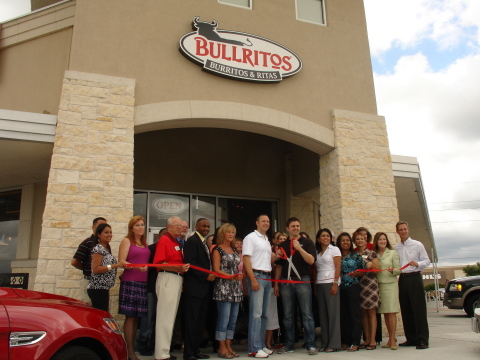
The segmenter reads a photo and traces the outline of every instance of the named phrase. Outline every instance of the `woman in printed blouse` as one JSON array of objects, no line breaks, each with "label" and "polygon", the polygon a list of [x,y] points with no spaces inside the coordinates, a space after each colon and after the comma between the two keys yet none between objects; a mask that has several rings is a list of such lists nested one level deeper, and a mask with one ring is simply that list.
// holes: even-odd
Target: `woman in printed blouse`
[{"label": "woman in printed blouse", "polygon": [[386,234],[382,232],[375,233],[373,244],[374,250],[377,252],[381,270],[389,270],[383,271],[377,273],[377,278],[380,290],[381,306],[377,309],[377,313],[384,314],[385,321],[389,335],[389,341],[381,348],[391,348],[393,351],[397,349],[396,339],[395,335],[397,326],[396,315],[399,311],[399,296],[397,275],[401,273],[399,269],[399,258],[397,252],[392,247]]},{"label": "woman in printed blouse", "polygon": [[[121,276],[119,299],[119,313],[126,316],[124,327],[124,335],[127,346],[129,359],[134,360],[139,360],[134,351],[134,341],[140,317],[146,318],[148,314],[147,292],[148,268],[146,267],[126,269]],[[124,261],[128,264],[148,264],[151,253],[148,248],[145,233],[145,219],[138,215],[131,218],[128,224],[128,232],[126,236],[122,241],[119,248],[119,260]]]},{"label": "woman in printed blouse", "polygon": [[318,231],[315,244],[317,252],[317,259],[315,263],[316,269],[316,283],[315,287],[318,304],[321,333],[321,346],[320,351],[331,352],[337,351],[341,346],[340,323],[340,296],[339,291],[341,264],[341,250],[333,245],[332,234],[330,230],[325,228]]},{"label": "woman in printed blouse", "polygon": [[243,298],[243,292],[241,286],[242,274],[238,272],[238,267],[240,263],[240,257],[235,248],[234,244],[236,229],[233,224],[224,224],[218,230],[216,240],[216,245],[213,250],[212,257],[213,272],[229,276],[236,275],[232,278],[228,279],[217,278],[214,283],[213,298],[217,303],[218,314],[215,338],[219,342],[218,353],[218,357],[228,359],[239,356],[231,347],[231,343],[234,335],[235,327],[240,303]]},{"label": "woman in printed blouse", "polygon": [[[367,350],[372,350],[376,349],[376,342],[375,337],[377,326],[376,310],[380,305],[380,297],[378,284],[376,274],[375,272],[367,272],[360,280],[359,284],[361,289],[360,296],[361,301],[360,306],[362,310],[362,321],[365,340],[361,347]],[[355,232],[353,235],[353,239],[356,246],[358,254],[361,255],[365,263],[366,269],[379,269],[380,267],[377,255],[374,251],[366,248],[367,244],[367,239],[362,232]]]},{"label": "woman in printed blouse", "polygon": [[359,278],[365,273],[356,271],[360,269],[365,269],[365,264],[362,257],[354,251],[352,240],[348,233],[344,232],[337,237],[337,246],[340,250],[342,256],[341,265],[340,304],[341,337],[342,345],[342,349],[351,352],[359,350],[362,326],[360,303],[360,291]]},{"label": "woman in printed blouse", "polygon": [[105,223],[98,225],[95,231],[92,252],[92,275],[89,283],[87,287],[87,293],[91,300],[92,307],[109,312],[109,289],[114,286],[116,277],[117,268],[124,267],[126,261],[117,261],[111,253],[111,249],[109,244],[112,238],[112,233],[111,226]]}]

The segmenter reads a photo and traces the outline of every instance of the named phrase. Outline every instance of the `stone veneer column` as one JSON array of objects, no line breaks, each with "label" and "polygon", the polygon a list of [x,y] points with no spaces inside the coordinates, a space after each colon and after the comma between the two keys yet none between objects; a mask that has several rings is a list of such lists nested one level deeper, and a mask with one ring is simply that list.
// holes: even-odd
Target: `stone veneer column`
[{"label": "stone veneer column", "polygon": [[[125,236],[127,224],[133,214],[133,182],[134,102],[135,80],[73,71],[66,71],[62,90],[45,206],[39,252],[37,274],[35,281],[35,290],[54,293],[80,299],[79,281],[82,276],[81,272],[71,266],[70,262],[80,242],[91,234],[91,225],[94,218],[100,216],[106,217],[113,230],[112,251],[117,258],[119,241]],[[117,301],[111,301],[111,312],[115,314]],[[115,296],[116,288],[110,293]]]},{"label": "stone veneer column", "polygon": [[380,230],[387,233],[392,244],[395,242],[395,225],[399,217],[398,212],[394,180],[385,121],[383,117],[367,114],[338,110],[333,110],[333,125],[335,140],[335,149],[320,158],[320,203],[322,227],[327,227],[334,231],[336,235],[343,231],[351,233],[361,226],[368,228],[373,235]]}]

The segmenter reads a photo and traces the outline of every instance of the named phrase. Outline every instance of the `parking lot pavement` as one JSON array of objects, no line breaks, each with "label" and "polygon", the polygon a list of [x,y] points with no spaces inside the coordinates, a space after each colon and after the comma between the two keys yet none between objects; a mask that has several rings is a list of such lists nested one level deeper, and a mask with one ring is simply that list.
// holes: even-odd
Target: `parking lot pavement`
[{"label": "parking lot pavement", "polygon": [[[448,308],[440,306],[438,313],[436,310],[435,302],[428,302],[428,317],[430,332],[430,345],[429,349],[423,350],[416,350],[415,347],[399,347],[398,350],[384,349],[379,347],[375,350],[369,351],[365,350],[361,350],[357,352],[348,353],[344,351],[333,353],[322,353],[312,356],[308,355],[306,349],[298,348],[302,345],[297,343],[297,348],[294,353],[284,354],[280,355],[276,354],[270,356],[270,359],[274,358],[277,360],[312,360],[316,357],[328,358],[334,360],[349,357],[357,359],[406,360],[426,359],[431,360],[459,360],[480,359],[480,334],[474,333],[471,330],[470,318],[467,317],[463,310],[449,310]],[[234,345],[234,349],[239,353],[241,358],[247,358],[247,350],[245,346]],[[202,350],[211,356],[211,359],[218,359],[217,354],[210,353],[211,347]],[[178,360],[182,360],[182,353],[178,351],[172,354],[177,356]],[[406,340],[403,336],[398,336],[398,344]],[[138,357],[143,360],[153,360],[154,357]]]}]

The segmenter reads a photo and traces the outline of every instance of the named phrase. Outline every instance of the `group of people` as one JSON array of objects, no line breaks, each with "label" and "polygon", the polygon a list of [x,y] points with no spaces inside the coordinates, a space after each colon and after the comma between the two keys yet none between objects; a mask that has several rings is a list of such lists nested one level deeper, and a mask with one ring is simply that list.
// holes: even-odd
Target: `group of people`
[{"label": "group of people", "polygon": [[[240,356],[232,348],[239,308],[244,297],[248,297],[248,357],[267,358],[275,351],[279,354],[293,353],[296,340],[296,308],[300,310],[305,347],[309,355],[315,355],[318,351],[333,352],[341,350],[351,351],[376,349],[377,314],[383,314],[389,335],[388,342],[381,347],[396,350],[396,315],[401,307],[406,339],[400,346],[416,346],[418,350],[428,348],[428,327],[421,272],[430,263],[423,244],[410,238],[407,222],[398,222],[395,227],[401,241],[393,250],[386,233],[378,232],[373,238],[367,229],[359,228],[351,235],[344,231],[335,238],[329,229],[320,229],[313,241],[301,230],[299,218],[292,217],[286,221],[286,234],[276,233],[271,243],[266,235],[271,226],[268,215],[259,215],[256,220],[256,229],[242,240],[236,237],[236,227],[229,223],[220,226],[210,237],[210,223],[205,217],[197,220],[194,234],[187,238],[188,223],[174,216],[167,219],[166,227],[156,243],[148,246],[145,237],[145,219],[140,216],[133,217],[128,224],[128,233],[120,244],[118,262],[112,254],[109,244],[113,232],[103,217],[93,221],[93,235],[81,243],[72,261],[72,265],[83,270],[84,278],[88,281],[87,292],[93,307],[109,311],[108,290],[114,285],[117,267],[125,268],[120,278],[119,313],[126,316],[124,331],[130,360],[138,360],[134,350],[134,340],[141,317],[139,344],[146,345],[149,335],[154,341],[154,355],[157,360],[176,360],[171,354],[172,338],[181,328],[184,350],[184,360],[209,359],[200,349],[212,299],[216,306],[217,316],[214,338],[217,342],[218,357],[228,359]],[[276,298],[280,298],[284,336],[283,345],[273,350],[272,330],[279,328]],[[320,324],[320,348],[316,345],[314,307],[318,306],[318,316]],[[148,268],[145,264],[156,264]]]}]

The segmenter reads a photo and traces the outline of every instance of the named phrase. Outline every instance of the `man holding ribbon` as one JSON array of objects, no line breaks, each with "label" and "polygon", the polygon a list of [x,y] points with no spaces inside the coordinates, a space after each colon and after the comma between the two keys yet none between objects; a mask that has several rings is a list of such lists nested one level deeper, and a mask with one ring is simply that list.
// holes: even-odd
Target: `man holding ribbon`
[{"label": "man holding ribbon", "polygon": [[429,331],[427,317],[427,311],[424,290],[423,279],[421,273],[424,269],[430,265],[430,261],[426,251],[422,243],[409,237],[409,232],[408,223],[404,221],[399,221],[396,225],[396,231],[400,238],[401,242],[396,245],[394,249],[398,252],[402,272],[399,278],[399,295],[400,305],[406,341],[398,345],[403,346],[416,346],[416,349],[427,349],[429,345]]},{"label": "man holding ribbon", "polygon": [[173,216],[167,219],[167,232],[158,240],[153,263],[160,265],[156,283],[157,305],[157,309],[155,341],[155,351],[154,355],[156,360],[176,360],[169,354],[173,328],[182,289],[184,273],[189,270],[189,264],[184,264],[183,253],[177,238],[181,235],[182,225],[180,218]]},{"label": "man holding ribbon", "polygon": [[274,261],[275,257],[271,250],[271,246],[269,242],[266,234],[270,226],[270,218],[266,215],[261,215],[257,217],[256,225],[257,229],[245,237],[243,243],[243,255],[244,271],[247,277],[247,285],[249,296],[249,313],[248,336],[248,357],[266,358],[273,352],[267,348],[265,344],[266,326],[268,318],[268,309],[271,292],[271,283],[267,279],[271,278],[272,261]]},{"label": "man holding ribbon", "polygon": [[276,264],[275,279],[290,280],[297,281],[292,283],[285,282],[280,284],[275,281],[274,288],[274,294],[277,296],[281,295],[284,309],[285,346],[278,350],[278,354],[290,353],[294,351],[295,337],[295,300],[297,298],[301,312],[304,331],[304,336],[305,344],[309,355],[313,355],[317,354],[317,349],[315,341],[315,325],[313,316],[312,301],[312,292],[310,282],[310,269],[316,260],[316,252],[314,243],[310,239],[300,236],[300,223],[298,218],[292,217],[287,220],[286,229],[290,237],[279,245],[279,254],[280,258]]}]

